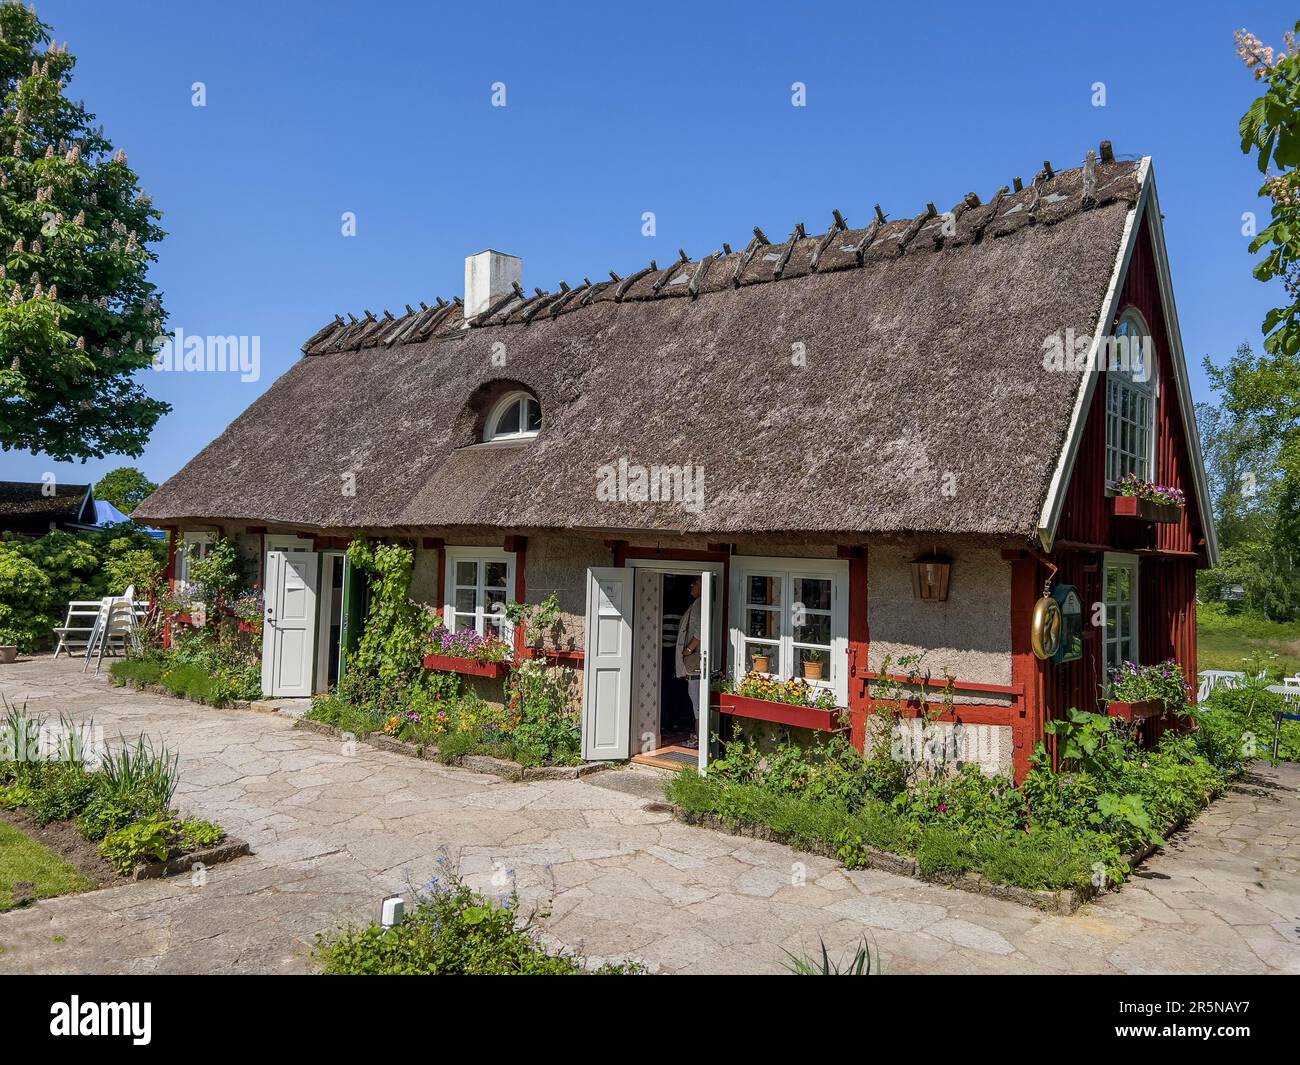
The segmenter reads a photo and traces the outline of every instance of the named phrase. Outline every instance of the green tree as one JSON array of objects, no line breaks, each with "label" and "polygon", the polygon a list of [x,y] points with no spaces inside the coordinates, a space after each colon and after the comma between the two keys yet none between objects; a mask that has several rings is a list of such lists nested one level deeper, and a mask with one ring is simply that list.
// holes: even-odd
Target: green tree
[{"label": "green tree", "polygon": [[131,514],[137,505],[157,489],[158,485],[150,480],[138,469],[133,467],[120,467],[109,472],[95,484],[93,491],[95,497],[110,503],[125,514]]},{"label": "green tree", "polygon": [[62,460],[120,454],[139,455],[167,404],[149,397],[133,376],[151,363],[154,340],[161,334],[164,316],[156,289],[147,279],[148,265],[157,258],[148,248],[165,235],[155,222],[162,217],[142,191],[123,151],[115,151],[82,103],[69,100],[63,93],[76,60],[65,47],[52,43],[50,28],[20,3],[3,2],[0,9],[0,351],[0,449],[42,451]]},{"label": "green tree", "polygon": [[1220,599],[1228,585],[1242,586],[1245,609],[1278,620],[1290,619],[1300,612],[1300,526],[1297,516],[1300,482],[1294,470],[1281,461],[1286,439],[1278,435],[1275,403],[1268,399],[1280,390],[1275,375],[1277,357],[1256,354],[1244,343],[1223,367],[1205,359],[1205,373],[1218,397],[1217,405],[1199,404],[1197,410],[1213,510],[1221,546],[1220,566],[1198,577],[1203,598]]}]

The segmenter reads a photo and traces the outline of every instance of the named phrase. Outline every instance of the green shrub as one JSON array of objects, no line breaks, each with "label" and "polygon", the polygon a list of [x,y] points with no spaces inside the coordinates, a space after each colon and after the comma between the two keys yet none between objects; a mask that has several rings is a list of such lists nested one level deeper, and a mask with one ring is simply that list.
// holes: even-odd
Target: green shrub
[{"label": "green shrub", "polygon": [[580,716],[570,702],[571,673],[567,670],[550,667],[541,659],[529,659],[517,664],[511,671],[507,685],[507,711],[515,717],[516,723],[509,740],[514,749],[514,759],[527,766],[577,764],[581,762],[581,741]]},{"label": "green shrub", "polygon": [[305,717],[340,729],[358,736],[363,736],[379,729],[383,720],[374,712],[362,709],[338,695],[316,696]]},{"label": "green shrub", "polygon": [[[376,924],[318,937],[317,958],[322,972],[328,975],[579,975],[585,971],[579,958],[549,954],[533,936],[530,919],[520,921],[516,895],[499,904],[468,888],[443,862],[442,875],[427,883],[417,903],[398,926],[387,930]],[[638,965],[626,964],[602,967],[597,973],[624,974],[642,971]]]},{"label": "green shrub", "polygon": [[177,830],[176,842],[180,850],[185,853],[214,846],[224,839],[225,833],[221,826],[209,821],[197,818],[187,818],[180,821]]},{"label": "green shrub", "polygon": [[170,813],[161,812],[132,823],[107,835],[99,846],[99,852],[122,874],[130,873],[135,865],[147,859],[164,862],[167,858],[178,827]]},{"label": "green shrub", "polygon": [[141,787],[120,787],[115,789],[105,786],[101,776],[100,784],[91,800],[77,819],[77,828],[88,840],[97,841],[131,823],[165,811],[165,804],[161,804],[156,791]]},{"label": "green shrub", "polygon": [[58,820],[70,820],[78,816],[91,800],[95,792],[96,784],[95,777],[78,764],[49,763],[43,766],[28,805],[29,812],[38,823],[43,824]]},{"label": "green shrub", "polygon": [[0,785],[0,808],[11,810],[15,810],[30,804],[35,794],[32,788],[26,784],[15,783],[6,785]]},{"label": "green shrub", "polygon": [[129,583],[135,584],[138,597],[154,599],[163,570],[166,548],[164,543],[152,539],[131,525],[118,525],[103,531],[70,533],[56,530],[38,538],[16,537],[0,539],[0,629],[12,631],[23,654],[52,645],[54,626],[62,626],[69,600],[92,600],[123,592]]}]

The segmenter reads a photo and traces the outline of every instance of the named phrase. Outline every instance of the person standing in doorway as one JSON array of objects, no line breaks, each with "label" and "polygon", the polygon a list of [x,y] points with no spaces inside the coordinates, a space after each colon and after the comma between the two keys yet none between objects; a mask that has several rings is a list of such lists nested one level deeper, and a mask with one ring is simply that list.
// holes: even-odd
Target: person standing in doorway
[{"label": "person standing in doorway", "polygon": [[686,746],[698,746],[698,738],[702,679],[700,671],[701,664],[700,645],[701,580],[697,576],[690,585],[691,603],[683,615],[677,632],[676,651],[676,676],[685,680],[691,704],[694,721],[694,729]]}]

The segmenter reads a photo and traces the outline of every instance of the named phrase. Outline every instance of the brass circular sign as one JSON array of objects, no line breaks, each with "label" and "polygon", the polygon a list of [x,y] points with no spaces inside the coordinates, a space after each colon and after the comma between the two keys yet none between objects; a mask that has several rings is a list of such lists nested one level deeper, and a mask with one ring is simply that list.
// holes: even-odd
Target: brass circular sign
[{"label": "brass circular sign", "polygon": [[1042,660],[1050,659],[1055,655],[1060,645],[1062,626],[1062,617],[1059,605],[1053,597],[1045,596],[1036,601],[1031,626],[1031,644],[1036,657]]}]

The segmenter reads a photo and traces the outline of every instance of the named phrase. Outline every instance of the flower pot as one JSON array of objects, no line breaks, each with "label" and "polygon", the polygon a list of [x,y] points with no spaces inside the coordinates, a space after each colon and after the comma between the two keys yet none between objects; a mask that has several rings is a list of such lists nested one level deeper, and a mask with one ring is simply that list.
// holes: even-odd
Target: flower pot
[{"label": "flower pot", "polygon": [[803,664],[803,675],[805,679],[812,680],[821,680],[823,676],[823,663],[819,661],[805,661]]},{"label": "flower pot", "polygon": [[765,656],[754,656],[752,664],[752,668],[754,672],[765,673],[770,672],[769,668],[770,658]]},{"label": "flower pot", "polygon": [[9,645],[0,645],[0,664],[7,664],[15,662],[17,657],[18,649],[16,645],[11,644]]},{"label": "flower pot", "polygon": [[1112,498],[1112,512],[1115,517],[1126,518],[1163,524],[1177,524],[1181,519],[1184,508],[1174,503],[1160,503],[1134,496],[1117,495]]}]

